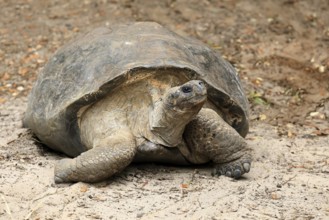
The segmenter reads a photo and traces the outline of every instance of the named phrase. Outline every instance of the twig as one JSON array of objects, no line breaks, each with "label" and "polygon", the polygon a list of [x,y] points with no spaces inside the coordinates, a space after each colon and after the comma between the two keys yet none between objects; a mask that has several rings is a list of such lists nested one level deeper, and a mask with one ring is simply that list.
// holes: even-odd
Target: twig
[{"label": "twig", "polygon": [[195,176],[198,172],[198,171],[199,170],[195,169],[192,175],[189,183],[192,184],[193,180],[194,182]]},{"label": "twig", "polygon": [[283,182],[281,185],[282,186],[286,184],[292,180],[292,179],[296,178],[297,175],[294,175],[294,176]]},{"label": "twig", "polygon": [[[25,220],[29,219],[34,212],[40,208],[43,203],[43,201],[40,201],[31,211],[24,219]],[[43,192],[43,195],[38,198],[33,200],[33,202],[35,202],[44,198],[48,196],[53,195],[57,193],[57,189],[55,189],[54,192],[51,193],[50,194],[48,189],[44,194]]]},{"label": "twig", "polygon": [[185,195],[183,194],[185,194],[184,191],[183,187],[181,185],[180,190],[180,199],[184,198]]},{"label": "twig", "polygon": [[4,196],[2,194],[1,196],[4,202],[6,207],[6,211],[8,215],[9,215],[11,220],[13,220],[13,216],[12,216],[10,208]]},{"label": "twig", "polygon": [[41,200],[35,207],[35,208],[31,210],[31,211],[24,219],[24,220],[28,220],[35,211],[40,208],[43,202]]}]

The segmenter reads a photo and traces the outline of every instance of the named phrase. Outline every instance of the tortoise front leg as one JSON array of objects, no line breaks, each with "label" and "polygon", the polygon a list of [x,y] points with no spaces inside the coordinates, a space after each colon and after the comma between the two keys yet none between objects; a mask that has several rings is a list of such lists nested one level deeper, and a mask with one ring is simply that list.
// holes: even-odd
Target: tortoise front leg
[{"label": "tortoise front leg", "polygon": [[184,138],[186,142],[188,150],[182,151],[182,154],[187,157],[188,160],[193,163],[201,163],[207,160],[211,160],[215,165],[215,174],[228,176],[238,178],[245,173],[249,172],[251,161],[251,150],[244,139],[214,111],[210,109],[204,108],[199,112],[196,118],[187,125],[184,134]]},{"label": "tortoise front leg", "polygon": [[117,136],[112,136],[95,142],[98,142],[97,146],[83,153],[77,157],[72,159],[61,159],[55,166],[55,183],[72,182],[96,182],[104,180],[121,171],[131,163],[136,151],[136,147],[135,140],[131,133],[126,131],[116,132]]}]

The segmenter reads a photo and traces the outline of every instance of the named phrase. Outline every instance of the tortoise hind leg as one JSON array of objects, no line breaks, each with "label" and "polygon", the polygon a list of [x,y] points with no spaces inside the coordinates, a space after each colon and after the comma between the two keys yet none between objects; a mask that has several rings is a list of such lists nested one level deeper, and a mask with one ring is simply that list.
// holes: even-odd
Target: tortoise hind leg
[{"label": "tortoise hind leg", "polygon": [[214,111],[210,109],[204,108],[199,112],[196,118],[187,125],[184,134],[184,138],[186,142],[188,151],[182,152],[192,163],[201,163],[207,160],[212,161],[215,165],[215,174],[228,176],[238,178],[245,173],[249,172],[251,161],[251,150],[247,145],[246,141],[229,125]]},{"label": "tortoise hind leg", "polygon": [[129,131],[118,131],[115,135],[104,139],[100,140],[97,146],[83,153],[77,157],[72,159],[63,159],[58,162],[55,167],[55,183],[72,182],[76,182],[80,181],[85,182],[96,182],[104,180],[119,172],[131,163],[136,151],[136,147],[135,140]]}]

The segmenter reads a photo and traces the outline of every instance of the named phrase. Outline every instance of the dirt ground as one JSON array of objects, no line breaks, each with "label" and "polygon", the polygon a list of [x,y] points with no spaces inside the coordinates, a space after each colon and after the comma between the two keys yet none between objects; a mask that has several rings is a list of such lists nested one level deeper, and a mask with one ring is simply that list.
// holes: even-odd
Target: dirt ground
[{"label": "dirt ground", "polygon": [[[147,0],[114,0],[82,1],[0,0],[0,161],[0,219],[192,219],[329,219],[329,45],[329,0],[255,0],[251,1],[233,0],[165,0],[161,1]],[[58,48],[79,34],[100,26],[108,26],[121,21],[156,21],[181,34],[198,38],[220,53],[235,66],[238,71],[251,107],[251,129],[246,139],[255,152],[251,172],[238,181],[223,177],[211,177],[211,166],[180,167],[151,164],[133,164],[120,174],[106,181],[96,184],[77,183],[56,185],[53,180],[53,164],[64,156],[49,150],[34,140],[26,129],[22,128],[21,120],[27,103],[27,96],[37,76],[38,71]]]}]

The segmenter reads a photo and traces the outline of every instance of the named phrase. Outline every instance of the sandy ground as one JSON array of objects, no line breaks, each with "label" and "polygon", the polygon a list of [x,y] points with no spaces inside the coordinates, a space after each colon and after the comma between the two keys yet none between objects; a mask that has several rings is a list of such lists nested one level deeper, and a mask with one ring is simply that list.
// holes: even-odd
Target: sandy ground
[{"label": "sandy ground", "polygon": [[278,136],[275,127],[261,123],[254,124],[247,139],[249,144],[254,150],[254,161],[251,172],[242,179],[237,181],[226,177],[211,177],[211,166],[195,167],[177,167],[151,164],[139,165],[133,164],[121,174],[107,181],[96,184],[87,184],[83,183],[55,185],[53,179],[53,165],[61,156],[34,142],[29,132],[24,129],[20,128],[21,123],[20,119],[25,108],[26,99],[17,99],[1,107],[1,126],[6,128],[1,137],[0,160],[1,169],[0,184],[1,199],[0,219],[22,219],[26,218],[37,219],[161,219],[324,219],[329,218],[329,183],[328,179],[329,169],[329,137],[315,138],[303,137],[287,138]]},{"label": "sandy ground", "polygon": [[[329,219],[329,66],[329,1],[322,0],[239,1],[235,0],[217,1],[178,1],[77,1],[33,1],[29,0],[13,1],[0,0],[0,107],[0,219],[173,219]],[[223,177],[211,177],[211,166],[182,167],[153,164],[133,164],[120,174],[106,181],[96,184],[75,183],[55,185],[53,179],[53,164],[64,156],[49,150],[35,140],[29,132],[20,125],[27,101],[27,97],[39,70],[56,49],[75,36],[96,27],[134,20],[154,20],[181,34],[196,37],[217,50],[237,68],[250,103],[251,111],[251,128],[246,140],[254,150],[254,159],[251,172],[238,181]]]}]

